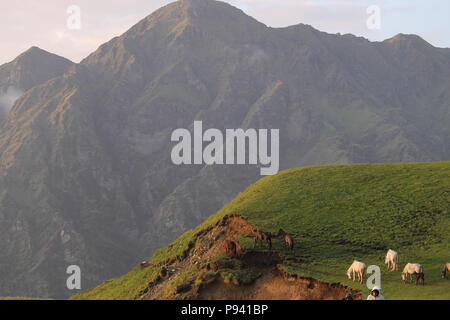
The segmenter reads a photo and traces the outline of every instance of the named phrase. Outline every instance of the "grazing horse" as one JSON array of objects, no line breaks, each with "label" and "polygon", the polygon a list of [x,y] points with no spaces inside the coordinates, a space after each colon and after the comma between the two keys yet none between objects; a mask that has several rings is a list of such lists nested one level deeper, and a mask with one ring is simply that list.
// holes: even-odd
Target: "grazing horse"
[{"label": "grazing horse", "polygon": [[287,234],[284,236],[284,240],[290,250],[293,250],[294,248],[294,241],[293,237],[289,234]]},{"label": "grazing horse", "polygon": [[277,233],[276,237],[278,237],[282,236],[289,249],[292,250],[294,249],[294,240],[292,236],[288,233],[283,230],[284,229],[279,229],[278,233]]},{"label": "grazing horse", "polygon": [[268,245],[269,249],[272,249],[272,234],[268,232],[264,232],[259,230],[254,229],[253,231],[254,243],[254,248],[256,248],[257,242],[258,240],[262,242],[266,242]]},{"label": "grazing horse", "polygon": [[444,266],[443,270],[442,271],[442,277],[443,279],[447,279],[448,281],[448,277],[450,270],[450,263],[446,263]]},{"label": "grazing horse", "polygon": [[425,281],[425,277],[424,273],[417,273],[416,276],[416,285],[420,284],[419,283],[420,280],[423,286]]},{"label": "grazing horse", "polygon": [[226,254],[232,258],[236,257],[237,253],[237,246],[236,242],[228,240],[226,240],[225,243],[225,248]]},{"label": "grazing horse", "polygon": [[236,253],[239,254],[244,253],[245,250],[244,250],[241,245],[238,241],[234,242],[236,243]]},{"label": "grazing horse", "polygon": [[410,278],[410,282],[414,281],[413,280],[413,274],[416,278],[416,286],[419,282],[420,279],[421,281],[423,286],[425,281],[424,270],[423,266],[417,263],[408,263],[404,268],[401,276],[403,281],[406,282],[408,278],[408,274]]},{"label": "grazing horse", "polygon": [[362,285],[364,278],[364,276],[366,268],[366,264],[365,264],[362,262],[361,262],[354,260],[352,264],[347,271],[347,275],[349,279],[355,281],[356,279],[355,274],[357,274],[359,279],[359,281]]},{"label": "grazing horse", "polygon": [[387,264],[387,267],[389,271],[398,271],[398,254],[397,252],[390,249],[389,249],[386,255],[385,260],[385,264]]}]

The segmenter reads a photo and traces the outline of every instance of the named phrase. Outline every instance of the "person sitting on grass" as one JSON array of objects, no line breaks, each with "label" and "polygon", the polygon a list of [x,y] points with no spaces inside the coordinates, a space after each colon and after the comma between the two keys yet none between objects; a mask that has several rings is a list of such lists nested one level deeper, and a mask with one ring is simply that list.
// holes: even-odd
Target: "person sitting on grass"
[{"label": "person sitting on grass", "polygon": [[354,300],[354,298],[352,294],[353,293],[350,293],[346,294],[346,295],[343,300]]},{"label": "person sitting on grass", "polygon": [[375,286],[371,291],[368,297],[367,296],[367,300],[384,300],[384,296],[380,294],[381,289],[379,287]]}]

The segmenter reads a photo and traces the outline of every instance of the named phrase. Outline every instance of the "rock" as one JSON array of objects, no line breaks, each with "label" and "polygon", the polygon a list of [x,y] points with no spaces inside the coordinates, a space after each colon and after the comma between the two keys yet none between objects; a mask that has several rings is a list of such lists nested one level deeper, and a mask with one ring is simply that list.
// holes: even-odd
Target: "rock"
[{"label": "rock", "polygon": [[191,281],[184,284],[180,285],[176,287],[176,294],[184,293],[190,291],[194,282],[192,281]]}]

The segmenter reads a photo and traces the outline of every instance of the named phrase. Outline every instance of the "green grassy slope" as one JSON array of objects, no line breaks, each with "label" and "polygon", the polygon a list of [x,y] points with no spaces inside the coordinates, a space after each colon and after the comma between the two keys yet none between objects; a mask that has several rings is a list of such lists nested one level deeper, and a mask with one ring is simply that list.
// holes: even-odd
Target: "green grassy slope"
[{"label": "green grassy slope", "polygon": [[15,300],[51,300],[49,299],[42,299],[36,298],[20,297],[0,297],[0,301]]},{"label": "green grassy slope", "polygon": [[[295,235],[296,247],[294,252],[288,252],[282,243],[275,239],[274,249],[286,256],[294,255],[297,259],[282,266],[289,273],[312,277],[329,282],[340,282],[367,293],[367,288],[347,280],[345,273],[354,258],[363,261],[368,265],[375,264],[382,267],[382,290],[387,299],[450,299],[450,282],[440,279],[440,270],[443,264],[450,261],[450,162],[435,163],[360,165],[313,167],[293,169],[262,179],[242,193],[234,200],[194,230],[187,232],[170,246],[156,252],[152,259],[156,263],[178,256],[194,238],[194,234],[212,224],[227,214],[238,214],[248,218],[251,223],[262,230],[276,232],[280,227]],[[77,299],[133,299],[157,274],[157,269],[151,268],[142,270],[135,268],[128,274],[72,298]],[[384,256],[388,247],[399,251],[401,269],[406,262],[418,262],[424,265],[426,273],[426,286],[417,286],[401,283],[399,272],[387,273],[384,264]],[[250,239],[242,238],[243,246],[250,246]]]}]

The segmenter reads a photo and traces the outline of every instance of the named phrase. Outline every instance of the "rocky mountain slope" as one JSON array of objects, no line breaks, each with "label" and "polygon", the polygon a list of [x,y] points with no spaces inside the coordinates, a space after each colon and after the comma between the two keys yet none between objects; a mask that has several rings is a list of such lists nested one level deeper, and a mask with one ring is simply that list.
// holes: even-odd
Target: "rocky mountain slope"
[{"label": "rocky mountain slope", "polygon": [[386,41],[374,43],[351,35],[342,36],[322,33],[307,25],[276,29],[268,27],[227,4],[210,0],[181,0],[162,8],[141,21],[126,33],[111,40],[63,75],[33,88],[19,98],[0,129],[0,273],[0,296],[65,297],[73,293],[66,290],[66,266],[73,264],[81,266],[83,289],[120,274],[217,210],[259,177],[259,168],[244,166],[176,166],[172,164],[170,135],[176,128],[191,128],[194,120],[202,120],[205,128],[280,128],[280,160],[282,169],[304,165],[367,162],[433,161],[450,159],[450,55],[448,50],[434,48],[416,35],[399,35]]},{"label": "rocky mountain slope", "polygon": [[59,76],[66,72],[74,63],[62,57],[50,53],[36,47],[32,47],[11,62],[4,64],[0,66],[0,121],[4,119],[16,100],[27,90],[37,85],[44,83],[52,78]]}]

